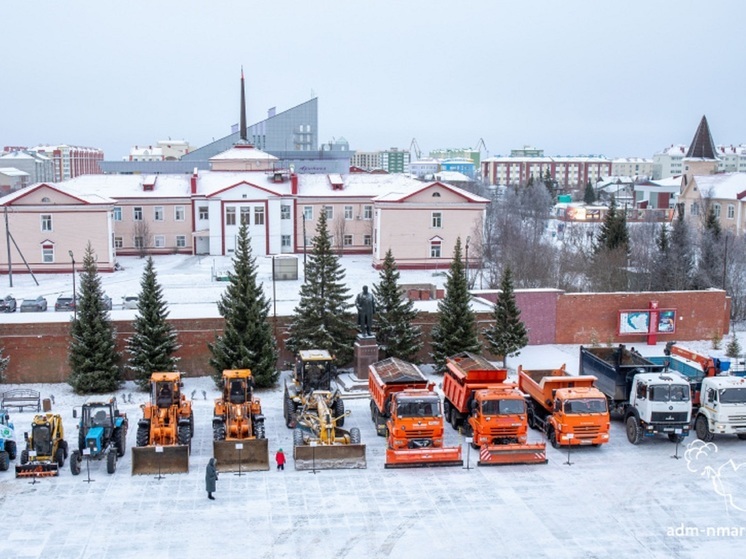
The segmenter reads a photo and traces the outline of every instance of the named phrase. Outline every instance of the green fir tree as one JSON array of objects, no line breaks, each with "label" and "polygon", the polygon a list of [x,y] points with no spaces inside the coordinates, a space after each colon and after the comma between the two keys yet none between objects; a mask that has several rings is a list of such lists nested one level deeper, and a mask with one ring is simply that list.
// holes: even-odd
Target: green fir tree
[{"label": "green fir tree", "polygon": [[520,312],[516,303],[512,277],[510,268],[506,266],[501,279],[501,292],[493,308],[493,318],[495,323],[483,331],[491,352],[496,355],[502,356],[504,361],[508,356],[518,356],[521,349],[528,344],[528,336],[525,326],[520,318]]},{"label": "green fir tree", "polygon": [[596,200],[596,197],[594,189],[590,180],[589,180],[586,185],[584,193],[584,203],[588,205],[594,204]]},{"label": "green fir tree", "polygon": [[629,245],[629,237],[625,213],[619,210],[616,204],[615,197],[612,196],[608,210],[596,241],[596,252],[607,251],[613,251],[619,249],[627,252]]},{"label": "green fir tree", "polygon": [[349,290],[344,283],[345,273],[340,265],[338,255],[332,250],[331,239],[328,229],[326,212],[322,208],[305,269],[305,278],[300,290],[300,300],[288,329],[286,345],[294,354],[301,350],[320,349],[329,351],[335,358],[337,365],[344,366],[352,361],[355,325],[350,309],[353,305],[350,301]]},{"label": "green fir tree", "polygon": [[71,371],[68,382],[76,393],[85,394],[110,392],[118,389],[121,384],[120,370],[118,364],[120,356],[116,349],[116,333],[104,303],[100,277],[98,273],[93,250],[89,241],[83,259],[83,270],[80,275],[80,289],[78,295],[76,315],[71,322],[71,341],[68,358]]},{"label": "green fir tree", "polygon": [[734,330],[728,343],[726,349],[726,355],[731,358],[735,359],[740,357],[742,350],[740,343],[736,334],[735,330]]},{"label": "green fir tree", "polygon": [[134,373],[135,381],[141,390],[148,390],[150,386],[150,377],[153,372],[168,372],[176,370],[178,358],[173,355],[180,347],[175,329],[167,320],[169,314],[157,276],[152,257],[148,256],[140,283],[141,289],[138,299],[138,311],[134,323],[134,335],[126,340],[126,349],[130,356],[126,367]]},{"label": "green fir tree", "polygon": [[380,273],[380,283],[373,285],[373,293],[376,299],[377,309],[376,317],[377,325],[376,338],[384,358],[396,357],[409,362],[416,362],[418,353],[423,345],[420,328],[412,324],[417,316],[417,312],[414,308],[414,303],[403,295],[399,282],[400,274],[397,268],[391,249],[386,253]]},{"label": "green fir tree", "polygon": [[431,338],[432,351],[431,355],[437,371],[444,371],[446,358],[464,352],[478,353],[482,348],[477,336],[476,317],[470,306],[471,297],[468,289],[463,259],[460,236],[455,243],[454,254],[446,280],[444,298],[438,302],[438,322],[433,328]]},{"label": "green fir tree", "polygon": [[216,337],[216,341],[208,346],[212,354],[210,364],[214,369],[213,379],[218,387],[222,386],[222,371],[230,369],[251,369],[257,387],[272,387],[280,376],[277,368],[278,350],[269,319],[270,301],[264,294],[262,283],[257,283],[257,265],[252,253],[247,226],[242,224],[238,233],[233,261],[234,270],[228,274],[228,285],[218,304],[218,309],[225,322],[223,334]]}]

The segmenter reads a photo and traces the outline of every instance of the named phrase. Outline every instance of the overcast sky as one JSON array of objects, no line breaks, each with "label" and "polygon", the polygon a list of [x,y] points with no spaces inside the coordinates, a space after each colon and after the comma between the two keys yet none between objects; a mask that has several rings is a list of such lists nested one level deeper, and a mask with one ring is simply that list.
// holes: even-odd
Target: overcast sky
[{"label": "overcast sky", "polygon": [[490,155],[506,154],[526,144],[544,149],[547,155],[603,154],[610,157],[649,156],[673,143],[689,143],[703,114],[707,116],[716,144],[746,143],[746,113],[744,106],[743,28],[746,21],[746,2],[739,0],[705,2],[682,0],[518,0],[422,1],[418,0],[338,1],[169,0],[112,2],[6,1],[1,8],[3,53],[0,62],[0,145],[71,144],[104,148],[106,160],[121,159],[133,144],[148,145],[162,139],[185,139],[195,148],[229,133],[231,124],[238,122],[240,66],[246,74],[249,124],[264,119],[270,106],[279,112],[319,96],[319,141],[345,137],[353,149],[408,148],[414,137],[424,152],[438,147],[476,147],[482,138]]}]

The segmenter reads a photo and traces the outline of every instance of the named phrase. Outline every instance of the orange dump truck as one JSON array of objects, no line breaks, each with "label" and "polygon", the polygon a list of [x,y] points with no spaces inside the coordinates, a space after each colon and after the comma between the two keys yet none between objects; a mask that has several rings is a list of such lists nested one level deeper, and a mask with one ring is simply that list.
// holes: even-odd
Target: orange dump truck
[{"label": "orange dump truck", "polygon": [[497,368],[483,357],[465,352],[460,354],[447,358],[443,384],[445,415],[455,429],[462,429],[465,435],[473,437],[472,447],[480,449],[479,465],[529,464],[547,462],[544,443],[527,444],[528,425],[525,395],[517,389],[517,384],[506,382],[508,370]]},{"label": "orange dump truck", "polygon": [[387,437],[385,468],[431,466],[455,466],[463,464],[461,447],[443,447],[444,425],[440,398],[434,390],[434,383],[428,382],[417,366],[396,358],[389,358],[369,366],[369,387],[371,395],[371,416],[379,435]]},{"label": "orange dump truck", "polygon": [[548,370],[526,370],[519,366],[518,373],[519,388],[528,395],[528,413],[529,423],[532,428],[543,431],[554,448],[570,445],[591,445],[596,446],[609,442],[609,415],[606,396],[594,386],[597,377],[591,375],[579,376],[568,375],[563,364],[560,369]]}]

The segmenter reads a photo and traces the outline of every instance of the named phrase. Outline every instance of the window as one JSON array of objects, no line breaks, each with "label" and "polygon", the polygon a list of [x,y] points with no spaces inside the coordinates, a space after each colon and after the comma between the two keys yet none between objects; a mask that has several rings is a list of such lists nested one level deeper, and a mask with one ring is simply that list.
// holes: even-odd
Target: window
[{"label": "window", "polygon": [[714,210],[715,217],[719,219],[721,214],[721,204],[717,203],[713,205],[713,212]]},{"label": "window", "polygon": [[372,238],[370,234],[365,234],[363,237],[363,242],[364,246],[371,246],[372,242]]},{"label": "window", "polygon": [[241,225],[250,225],[250,212],[251,208],[249,207],[244,206],[240,208],[240,221]]},{"label": "window", "polygon": [[176,238],[176,247],[181,248],[187,247],[186,246],[186,236],[182,235],[177,235]]},{"label": "window", "polygon": [[120,207],[114,207],[112,211],[113,215],[113,220],[116,221],[122,221],[122,208]]},{"label": "window", "polygon": [[154,209],[154,220],[157,221],[163,221],[164,219],[164,211],[162,206],[155,206]]},{"label": "window", "polygon": [[50,214],[42,214],[41,217],[41,230],[44,231],[52,231],[52,215]]},{"label": "window", "polygon": [[133,210],[133,220],[136,221],[142,221],[143,219],[143,208],[141,207],[134,207]]},{"label": "window", "polygon": [[42,247],[42,263],[54,263],[54,245],[50,244],[43,244]]},{"label": "window", "polygon": [[200,220],[207,220],[209,217],[209,210],[207,206],[199,206],[198,209],[198,215]]},{"label": "window", "polygon": [[353,235],[347,234],[346,233],[343,237],[343,246],[352,246],[353,242]]},{"label": "window", "polygon": [[440,193],[436,191],[437,192],[433,192],[432,197],[437,197],[437,198],[441,197],[441,194]]},{"label": "window", "polygon": [[123,238],[121,237],[114,237],[114,247],[118,249],[119,249],[123,248]]},{"label": "window", "polygon": [[727,208],[727,218],[730,219],[734,219],[735,211],[735,207],[733,204],[729,204]]},{"label": "window", "polygon": [[281,238],[281,244],[282,248],[290,248],[291,246],[291,236],[289,235],[282,235]]},{"label": "window", "polygon": [[363,209],[363,215],[364,219],[368,220],[372,219],[373,210],[372,212],[373,207],[369,205],[365,205]]},{"label": "window", "polygon": [[431,227],[434,228],[441,228],[442,226],[442,213],[440,212],[433,212],[431,215]]},{"label": "window", "polygon": [[230,208],[226,208],[226,225],[231,225],[235,226],[236,224],[236,208],[234,207],[228,207]]},{"label": "window", "polygon": [[254,209],[254,225],[264,225],[265,220],[265,216],[264,207],[256,206]]},{"label": "window", "polygon": [[327,220],[331,221],[334,217],[334,208],[331,206],[325,206],[324,209],[326,216]]},{"label": "window", "polygon": [[432,240],[430,243],[430,258],[441,258],[441,240]]},{"label": "window", "polygon": [[313,220],[313,207],[311,206],[305,206],[303,210],[303,215],[305,220]]},{"label": "window", "polygon": [[287,205],[282,205],[280,209],[281,209],[281,219],[285,220],[291,218],[291,207]]},{"label": "window", "polygon": [[183,206],[175,206],[174,211],[174,216],[175,221],[184,221],[185,217],[185,207]]},{"label": "window", "polygon": [[158,235],[154,236],[154,247],[159,248],[164,248],[165,246],[165,236],[161,235]]},{"label": "window", "polygon": [[344,219],[347,220],[352,220],[353,218],[353,207],[351,206],[344,206]]},{"label": "window", "polygon": [[690,210],[691,215],[694,216],[699,215],[699,207],[697,203],[695,202],[694,201],[691,205]]},{"label": "window", "polygon": [[141,236],[135,236],[134,239],[134,247],[138,249],[142,249],[144,246],[143,237]]}]

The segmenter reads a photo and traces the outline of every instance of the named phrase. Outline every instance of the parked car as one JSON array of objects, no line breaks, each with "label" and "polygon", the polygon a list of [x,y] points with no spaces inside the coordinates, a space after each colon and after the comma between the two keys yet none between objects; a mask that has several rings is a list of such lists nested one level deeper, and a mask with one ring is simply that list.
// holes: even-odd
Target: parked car
[{"label": "parked car", "polygon": [[55,311],[71,311],[75,309],[76,305],[76,301],[72,295],[60,295],[57,299],[55,303]]},{"label": "parked car", "polygon": [[15,312],[17,307],[17,302],[15,298],[11,295],[7,295],[5,298],[0,300],[0,312],[4,312],[7,313],[11,312]]},{"label": "parked car", "polygon": [[47,311],[48,305],[47,301],[43,296],[39,296],[34,299],[24,299],[22,303],[20,308],[20,312],[43,312]]},{"label": "parked car", "polygon": [[124,296],[122,305],[123,309],[138,309],[138,296],[134,295],[135,296]]},{"label": "parked car", "polygon": [[107,310],[112,310],[112,299],[108,295],[104,294],[102,298],[104,307]]}]

